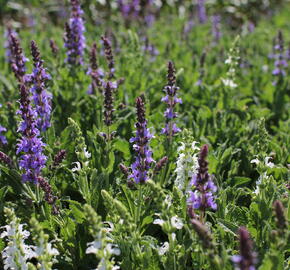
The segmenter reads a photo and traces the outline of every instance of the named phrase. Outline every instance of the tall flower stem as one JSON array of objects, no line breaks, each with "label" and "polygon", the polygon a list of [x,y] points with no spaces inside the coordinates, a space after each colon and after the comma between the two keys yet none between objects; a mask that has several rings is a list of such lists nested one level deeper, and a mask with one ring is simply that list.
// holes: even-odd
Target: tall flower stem
[{"label": "tall flower stem", "polygon": [[135,221],[136,225],[139,225],[140,223],[140,219],[142,204],[142,194],[143,196],[142,187],[144,185],[139,185],[138,190],[138,195],[137,204],[138,204],[136,213],[135,217]]},{"label": "tall flower stem", "polygon": [[[110,163],[110,151],[112,150],[111,146],[111,142],[113,134],[111,131],[110,127],[113,123],[113,114],[114,110],[113,101],[113,90],[112,83],[108,82],[105,84],[103,96],[104,94],[104,105],[103,103],[104,110],[103,112],[104,118],[103,120],[106,127],[106,133],[104,134],[106,146],[105,147],[105,152],[106,158],[105,156],[106,164],[107,169]],[[109,172],[106,172],[106,187],[108,190],[109,186]]]}]

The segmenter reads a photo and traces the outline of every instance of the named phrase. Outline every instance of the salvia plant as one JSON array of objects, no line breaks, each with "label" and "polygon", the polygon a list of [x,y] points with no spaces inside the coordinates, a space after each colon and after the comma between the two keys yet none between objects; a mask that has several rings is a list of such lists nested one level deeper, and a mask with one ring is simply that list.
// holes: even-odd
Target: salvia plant
[{"label": "salvia plant", "polygon": [[290,215],[289,64],[289,5],[284,1],[180,1],[176,0],[52,1],[8,1],[2,3],[0,11],[0,34],[2,38],[0,52],[0,269],[9,270],[91,270],[160,270],[164,269],[175,270],[290,270]]}]

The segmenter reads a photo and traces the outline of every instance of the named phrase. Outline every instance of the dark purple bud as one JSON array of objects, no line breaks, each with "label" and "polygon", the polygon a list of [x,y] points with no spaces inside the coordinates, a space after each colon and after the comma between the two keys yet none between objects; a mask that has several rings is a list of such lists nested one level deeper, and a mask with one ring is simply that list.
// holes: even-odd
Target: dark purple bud
[{"label": "dark purple bud", "polygon": [[168,158],[169,157],[165,156],[159,160],[156,164],[154,170],[154,174],[158,174],[166,164],[168,162]]},{"label": "dark purple bud", "polygon": [[206,52],[204,50],[200,58],[199,76],[198,80],[196,84],[197,86],[198,84],[198,86],[202,84],[204,75],[205,73],[204,65],[205,65],[206,56]]},{"label": "dark purple bud", "polygon": [[277,227],[282,230],[287,229],[287,222],[285,216],[285,210],[281,201],[277,200],[274,203],[275,217],[276,215],[277,223]]},{"label": "dark purple bud", "polygon": [[63,150],[63,149],[59,151],[55,156],[53,162],[53,167],[56,167],[60,165],[65,158],[66,156],[66,150]]},{"label": "dark purple bud", "polygon": [[97,71],[98,67],[97,60],[97,45],[98,44],[94,43],[91,49],[90,54],[90,62],[91,70],[93,71]]},{"label": "dark purple bud", "polygon": [[55,201],[57,198],[53,195],[52,190],[50,185],[47,181],[46,182],[44,178],[40,177],[38,177],[38,183],[41,189],[44,191],[45,195],[45,199],[49,204],[54,205]]},{"label": "dark purple bud", "polygon": [[103,36],[100,38],[102,39],[105,50],[105,54],[107,61],[108,65],[109,73],[108,79],[110,80],[110,79],[114,78],[115,69],[114,64],[114,59],[112,51],[111,43],[108,38],[107,38]]},{"label": "dark purple bud", "polygon": [[171,86],[175,85],[176,82],[175,71],[174,65],[172,61],[169,61],[168,64],[168,74],[167,72],[168,85]]},{"label": "dark purple bud", "polygon": [[126,178],[127,176],[128,178],[129,173],[129,169],[123,164],[119,164],[119,168]]},{"label": "dark purple bud", "polygon": [[187,212],[190,219],[196,219],[196,215],[194,211],[194,207],[193,209],[192,205],[188,205],[187,208]]},{"label": "dark purple bud", "polygon": [[1,162],[9,166],[10,167],[12,167],[12,160],[9,156],[4,153],[0,151],[0,158]]},{"label": "dark purple bud", "polygon": [[104,122],[106,126],[108,126],[112,125],[113,121],[112,122],[113,116],[113,111],[114,113],[113,104],[113,90],[112,86],[110,82],[107,82],[105,86],[104,93]]},{"label": "dark purple bud", "polygon": [[51,51],[55,57],[58,53],[59,51],[59,49],[54,40],[50,39],[50,45]]},{"label": "dark purple bud", "polygon": [[239,234],[240,251],[240,255],[236,255],[232,257],[232,261],[240,268],[237,269],[244,270],[255,270],[255,255],[253,252],[253,246],[251,238],[250,240],[250,235],[246,228],[244,227],[240,227],[238,232]]},{"label": "dark purple bud", "polygon": [[199,237],[202,243],[204,248],[207,249],[213,248],[212,239],[212,237],[206,226],[199,221],[195,219],[191,219],[191,221],[190,221],[193,227],[193,228]]},{"label": "dark purple bud", "polygon": [[24,77],[26,70],[25,63],[28,60],[24,55],[21,47],[19,41],[15,35],[16,34],[11,33],[9,37],[10,38],[11,46],[12,62],[11,60],[12,65],[12,69],[16,77],[20,83],[24,82]]}]

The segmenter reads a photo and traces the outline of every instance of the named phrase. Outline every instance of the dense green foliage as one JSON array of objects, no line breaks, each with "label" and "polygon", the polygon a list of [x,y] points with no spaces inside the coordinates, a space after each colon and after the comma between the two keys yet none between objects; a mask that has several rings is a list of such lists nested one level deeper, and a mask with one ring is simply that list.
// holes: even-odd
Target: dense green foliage
[{"label": "dense green foliage", "polygon": [[[47,88],[53,94],[51,127],[42,135],[48,160],[42,174],[52,187],[53,193],[57,196],[56,205],[59,213],[53,213],[53,207],[44,200],[44,194],[38,185],[20,182],[22,171],[18,168],[17,142],[21,136],[17,131],[19,116],[15,113],[19,108],[19,92],[16,79],[5,57],[5,49],[0,45],[0,122],[7,130],[5,134],[9,144],[1,146],[1,151],[13,159],[13,167],[0,163],[0,221],[2,227],[8,223],[3,214],[5,207],[13,208],[16,215],[28,231],[47,235],[59,252],[51,269],[93,269],[103,257],[112,264],[103,269],[112,269],[113,259],[123,269],[234,269],[231,256],[240,253],[237,232],[239,227],[245,226],[251,235],[257,257],[257,270],[277,270],[290,269],[289,227],[280,229],[273,208],[274,200],[280,200],[285,208],[285,216],[289,221],[290,215],[289,182],[290,146],[290,88],[289,81],[290,61],[285,76],[273,84],[276,79],[272,74],[274,60],[268,58],[279,29],[283,32],[286,50],[290,41],[289,6],[285,5],[272,16],[262,17],[253,32],[249,32],[246,27],[228,27],[226,17],[222,21],[222,37],[218,44],[212,43],[211,24],[195,25],[186,36],[183,31],[188,17],[179,16],[174,8],[165,7],[158,19],[151,27],[144,27],[136,21],[125,27],[115,10],[111,20],[104,21],[104,16],[98,25],[93,24],[94,15],[87,5],[87,12],[85,64],[72,68],[63,62],[66,56],[63,44],[63,20],[51,22],[49,16],[39,17],[46,12],[41,7],[33,6],[32,11],[40,11],[35,17],[35,26],[20,28],[21,46],[30,60],[30,41],[35,40],[39,47],[44,64],[52,78]],[[204,224],[211,235],[211,245],[206,246],[192,226],[187,210],[186,193],[175,186],[177,151],[182,142],[194,142],[200,147],[206,143],[209,147],[209,171],[218,187],[216,211],[207,211]],[[126,178],[119,169],[120,162],[128,166],[133,163],[134,152],[129,140],[134,135],[136,118],[135,98],[144,94],[148,126],[154,137],[150,143],[154,159],[158,161],[166,155],[169,161],[159,174],[151,174],[151,180],[142,185],[128,186]],[[86,94],[92,78],[86,74],[89,61],[89,48],[97,41],[99,67],[108,70],[100,39],[105,32],[112,41],[117,79],[125,79],[114,94],[114,119],[109,131],[116,131],[116,136],[107,143],[101,133],[108,132],[103,120],[103,95],[99,92],[91,95]],[[166,82],[167,64],[170,59],[176,67],[177,84],[183,103],[175,107],[178,114],[176,122],[183,132],[175,135],[169,148],[166,136],[159,134],[165,123],[165,105],[161,100]],[[238,50],[239,59],[235,75],[236,89],[223,85],[222,79],[227,78],[229,67],[225,62],[232,46]],[[121,252],[111,256],[101,249],[97,256],[86,254],[87,243],[99,238],[104,246],[110,242],[118,246]],[[154,58],[143,50],[145,36],[160,53]],[[63,148],[68,153],[60,165],[53,166],[54,157]],[[199,58],[206,51],[203,82],[197,85],[201,70]],[[56,56],[50,51],[49,39],[54,39],[60,50]],[[184,223],[180,230],[172,224],[172,217],[176,217]],[[169,248],[163,255],[160,249],[164,242],[169,242]],[[152,222],[159,218],[166,222],[161,226]],[[0,251],[6,247],[5,239],[0,239]],[[27,62],[28,74],[32,69],[32,61]],[[4,34],[4,27],[0,27],[0,36]],[[237,34],[241,38],[233,46]],[[11,8],[0,12],[11,13]],[[85,154],[85,150],[91,153],[91,157]],[[32,236],[26,243],[32,243]],[[79,170],[71,170],[79,165]]]}]

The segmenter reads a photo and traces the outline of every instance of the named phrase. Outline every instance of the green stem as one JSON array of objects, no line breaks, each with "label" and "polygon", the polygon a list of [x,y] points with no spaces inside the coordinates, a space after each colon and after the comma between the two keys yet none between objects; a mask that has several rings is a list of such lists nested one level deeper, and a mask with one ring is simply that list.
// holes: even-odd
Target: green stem
[{"label": "green stem", "polygon": [[[110,131],[110,126],[107,126],[107,135],[106,148],[105,152],[106,150],[106,165],[107,169],[110,163],[110,160],[109,156],[111,148],[111,144]],[[106,184],[106,188],[108,191],[110,183],[109,182],[110,174],[108,173],[106,173],[106,179],[105,177]]]},{"label": "green stem", "polygon": [[137,204],[138,202],[137,211],[135,217],[135,221],[136,225],[140,223],[141,208],[142,204],[142,184],[140,184],[139,187],[138,193],[138,197]]}]

